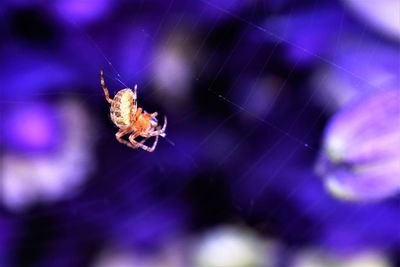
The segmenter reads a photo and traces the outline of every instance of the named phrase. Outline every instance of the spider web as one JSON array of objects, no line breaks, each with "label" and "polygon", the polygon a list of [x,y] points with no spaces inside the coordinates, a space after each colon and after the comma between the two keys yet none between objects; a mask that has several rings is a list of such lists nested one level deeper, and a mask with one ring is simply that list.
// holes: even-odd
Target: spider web
[{"label": "spider web", "polygon": [[[369,86],[373,87],[367,80],[324,55],[320,55],[284,37],[285,29],[281,35],[251,20],[260,6],[253,6],[253,13],[244,15],[209,1],[201,0],[204,9],[188,22],[189,4],[178,12],[172,13],[177,2],[170,0],[167,5],[164,13],[151,29],[141,29],[141,38],[157,42],[161,39],[166,47],[183,27],[188,28],[183,42],[190,44],[200,38],[189,57],[191,64],[201,62],[189,76],[194,89],[201,100],[211,101],[210,111],[207,104],[192,100],[187,104],[181,104],[182,112],[173,114],[171,120],[168,108],[156,97],[159,92],[154,88],[155,76],[141,80],[142,84],[122,74],[124,67],[117,65],[118,60],[111,57],[114,48],[103,45],[95,33],[88,33],[82,26],[66,17],[66,21],[72,32],[77,31],[85,43],[93,48],[95,61],[90,59],[94,74],[104,67],[108,85],[111,95],[124,87],[132,87],[135,82],[139,84],[138,103],[168,116],[167,139],[160,138],[156,152],[152,154],[126,149],[121,145],[117,148],[111,121],[106,121],[107,107],[98,80],[85,92],[73,92],[103,110],[95,115],[105,129],[99,141],[105,148],[99,149],[101,166],[77,200],[74,209],[69,205],[58,207],[49,214],[70,214],[71,219],[87,213],[91,214],[86,221],[68,222],[61,224],[62,229],[86,228],[86,224],[95,221],[106,221],[111,217],[121,218],[117,231],[125,232],[137,221],[146,220],[148,215],[159,211],[185,199],[187,190],[198,183],[205,190],[217,190],[219,185],[227,187],[228,201],[221,197],[212,200],[230,203],[215,204],[220,208],[229,210],[223,212],[226,217],[204,222],[206,226],[222,223],[243,222],[266,234],[290,244],[315,242],[306,238],[316,228],[328,227],[329,221],[338,217],[343,218],[340,229],[364,228],[366,232],[370,231],[388,209],[377,204],[379,213],[371,217],[367,210],[372,206],[354,206],[337,202],[329,197],[319,198],[314,195],[324,194],[320,181],[313,175],[312,166],[319,149],[322,127],[329,113],[326,106],[315,109],[315,92],[300,92],[301,103],[296,113],[273,116],[273,110],[283,104],[289,89],[294,86],[292,80],[302,68],[302,57],[309,56],[322,66],[328,66]],[[248,107],[257,83],[272,69],[283,44],[304,54],[290,63],[269,103],[271,111],[261,116]],[[228,82],[223,80],[232,75],[229,71],[231,60],[241,52],[242,44],[255,34],[272,39],[261,66],[255,63],[259,51],[248,51],[249,56]],[[221,23],[240,24],[240,32],[230,47],[224,46],[219,50],[219,40],[210,48],[209,43]],[[255,69],[254,83],[243,91],[239,100],[234,91],[247,73]],[[134,76],[138,77],[158,63],[156,57],[135,67]],[[205,28],[200,23],[209,9],[217,13],[217,18],[210,21]],[[143,0],[128,20],[131,24],[140,23],[136,16],[143,11]],[[320,1],[310,1],[313,9],[308,23],[314,24]],[[339,50],[343,21],[345,17],[343,9],[335,49]],[[287,217],[282,213],[295,211],[290,223],[279,221]],[[291,18],[297,6],[293,1],[288,9],[287,17]],[[323,88],[326,84],[326,76],[322,76],[316,86]],[[310,221],[313,223],[302,234],[297,231]],[[122,176],[111,187],[107,180]],[[230,37],[230,32],[221,33],[220,40]],[[252,140],[264,140],[259,136],[265,136],[265,143],[258,144]],[[361,46],[366,31],[362,31],[359,36]],[[71,92],[55,91],[54,95],[71,94]],[[131,217],[125,216],[127,209],[136,215]],[[34,217],[46,216],[46,212],[35,213]],[[163,36],[167,21],[169,35]],[[300,199],[305,193],[310,193],[309,199]],[[300,241],[292,239],[295,234],[300,235]],[[133,202],[137,202],[147,206],[141,208]],[[265,45],[259,44],[259,50],[265,50]],[[210,76],[208,69],[213,69],[214,73]],[[109,150],[119,154],[106,154]],[[321,211],[321,207],[328,207],[327,211]],[[159,105],[164,108],[162,112],[158,110]],[[125,197],[132,191],[133,197]],[[288,108],[283,113],[294,111]],[[372,59],[375,51],[370,52]],[[219,144],[226,141],[229,145]]]}]

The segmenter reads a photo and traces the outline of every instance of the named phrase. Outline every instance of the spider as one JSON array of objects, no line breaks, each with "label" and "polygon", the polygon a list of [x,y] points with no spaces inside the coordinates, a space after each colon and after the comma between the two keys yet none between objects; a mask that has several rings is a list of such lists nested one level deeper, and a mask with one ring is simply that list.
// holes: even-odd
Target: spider
[{"label": "spider", "polygon": [[[110,98],[108,89],[105,83],[103,71],[101,69],[100,73],[101,85],[104,92],[106,101],[110,104],[111,108],[110,109],[111,118],[114,123],[119,129],[115,136],[120,143],[124,144],[133,149],[141,148],[149,152],[153,152],[156,148],[159,136],[165,137],[165,132],[167,124],[167,118],[164,116],[164,124],[161,128],[158,124],[156,117],[159,114],[156,112],[149,114],[137,105],[137,85],[135,85],[133,90],[128,87],[117,92],[113,99]],[[155,136],[155,141],[151,147],[144,144],[149,138]],[[123,139],[122,137],[130,133],[129,142]],[[140,141],[134,140],[138,137],[143,137],[144,139]]]}]

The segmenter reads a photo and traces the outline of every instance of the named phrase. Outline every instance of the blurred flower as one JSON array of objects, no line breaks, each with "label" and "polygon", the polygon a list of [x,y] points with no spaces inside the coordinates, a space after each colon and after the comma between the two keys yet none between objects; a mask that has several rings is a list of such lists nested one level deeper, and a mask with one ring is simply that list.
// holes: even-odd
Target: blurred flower
[{"label": "blurred flower", "polygon": [[191,88],[192,72],[193,72],[191,64],[188,57],[188,47],[185,47],[184,39],[182,34],[171,33],[166,44],[160,46],[154,55],[153,74],[154,72],[154,82],[158,90],[169,109],[178,108],[177,104],[183,101],[187,98]]},{"label": "blurred flower", "polygon": [[50,53],[49,51],[37,50],[30,48],[22,47],[18,45],[6,46],[0,55],[0,60],[4,62],[3,71],[0,75],[0,80],[5,89],[1,91],[3,100],[17,101],[22,100],[26,101],[26,99],[31,98],[43,97],[52,94],[57,90],[71,84],[74,79],[74,74],[66,65],[63,57]]},{"label": "blurred flower", "polygon": [[391,266],[389,261],[385,255],[377,251],[365,251],[357,253],[350,255],[337,255],[316,249],[310,249],[303,251],[299,252],[292,265],[292,267],[319,267],[323,266],[336,267],[389,267]]},{"label": "blurred flower", "polygon": [[105,252],[103,252],[103,253],[96,261],[93,266],[96,267],[134,267],[138,266],[137,261],[133,255],[129,253],[125,252],[109,251]]},{"label": "blurred flower", "polygon": [[316,96],[318,104],[329,110],[330,112],[334,112],[351,101],[375,91],[386,89],[397,88],[399,83],[398,76],[398,70],[400,69],[399,52],[398,47],[393,46],[365,38],[362,43],[357,35],[353,34],[343,38],[340,42],[341,45],[332,51],[333,61],[319,68],[311,78],[311,82],[313,89],[312,94]]},{"label": "blurred flower", "polygon": [[187,266],[183,264],[183,260],[182,248],[175,244],[171,244],[162,251],[155,253],[148,254],[138,253],[139,252],[123,249],[119,249],[115,248],[109,249],[101,253],[95,261],[92,267],[183,267]]},{"label": "blurred flower", "polygon": [[237,86],[234,86],[233,91],[234,96],[233,98],[235,103],[237,103],[244,109],[249,113],[241,113],[244,119],[253,121],[255,116],[261,118],[265,118],[272,109],[280,94],[285,83],[278,77],[271,75],[264,77],[250,77],[246,76],[238,82]]},{"label": "blurred flower", "polygon": [[334,116],[325,132],[324,143],[320,158],[317,164],[317,170],[324,178],[326,188],[334,195],[340,198],[355,200],[377,200],[395,194],[400,188],[400,90],[388,90],[387,91],[377,92],[358,101],[350,104]]},{"label": "blurred flower", "polygon": [[60,142],[57,137],[60,136],[60,130],[61,123],[56,116],[48,116],[55,110],[52,106],[44,104],[40,105],[36,104],[24,104],[23,107],[19,105],[11,112],[5,116],[3,123],[1,125],[2,129],[1,129],[4,134],[5,145],[9,148],[15,151],[25,151],[29,150],[32,153],[42,153],[57,148]]},{"label": "blurred flower", "polygon": [[[390,201],[357,205],[330,197],[314,173],[315,146],[319,141],[326,108],[333,112],[347,104],[349,108],[366,110],[355,116],[339,113],[328,129],[320,163],[326,181],[333,177],[334,184],[325,183],[337,192],[351,189],[353,195],[365,197],[369,188],[392,188],[396,177],[389,168],[396,144],[387,139],[397,123],[395,116],[386,115],[390,100],[371,108],[352,104],[354,100],[379,91],[398,87],[398,48],[375,38],[366,26],[356,22],[339,2],[279,0],[261,1],[204,0],[195,2],[182,0],[164,1],[57,0],[50,3],[36,0],[7,0],[0,3],[0,20],[4,31],[0,54],[3,69],[0,74],[2,103],[0,110],[6,112],[1,122],[3,167],[0,179],[0,200],[11,210],[20,210],[32,204],[69,198],[54,205],[38,205],[24,213],[10,212],[10,220],[0,217],[0,248],[0,266],[85,266],[100,267],[175,267],[256,266],[291,266],[277,254],[287,253],[265,238],[271,235],[283,242],[289,248],[318,245],[306,266],[362,262],[358,249],[375,248],[366,258],[380,267],[381,252],[395,251],[400,241],[398,236],[399,206]],[[107,118],[108,109],[99,82],[99,68],[104,68],[111,94],[124,87],[139,86],[139,102],[150,111],[157,111],[169,117],[168,139],[162,139],[156,153],[145,153],[120,146],[114,137],[116,130]],[[73,94],[93,106],[90,114],[75,101],[58,104],[47,101]],[[255,226],[264,237],[248,229],[232,226],[208,229],[233,218]],[[95,154],[92,146],[96,136],[103,135],[92,123],[97,115],[107,127]],[[362,176],[366,182],[377,173],[382,176],[369,187],[351,181]],[[94,180],[76,194],[93,168],[94,156],[97,163]],[[206,231],[189,239],[182,238],[189,227]],[[307,95],[303,90],[310,78],[314,91]],[[383,153],[366,158],[370,147]],[[320,105],[316,107],[311,102],[315,95]],[[370,16],[380,16],[385,7]],[[332,142],[337,136],[343,143]],[[146,93],[147,88],[154,88],[154,92]]]},{"label": "blurred flower", "polygon": [[384,33],[395,38],[398,41],[400,41],[400,22],[399,18],[400,6],[400,1],[396,0],[383,0],[379,1],[379,8],[377,8],[376,1],[370,0],[366,0],[362,1],[358,0],[343,0],[348,7],[353,10],[365,21]]},{"label": "blurred flower", "polygon": [[103,17],[105,13],[111,9],[111,5],[112,1],[106,0],[71,0],[59,0],[51,2],[51,6],[54,11],[58,12],[68,20],[73,20],[73,22],[84,23],[90,22]]},{"label": "blurred flower", "polygon": [[276,247],[272,243],[267,245],[256,234],[249,230],[241,228],[231,227],[221,227],[211,231],[196,241],[194,248],[194,266],[199,267],[211,267],[228,266],[233,267],[256,266],[276,266]]},{"label": "blurred flower", "polygon": [[3,168],[3,176],[1,180],[2,200],[10,209],[18,210],[38,201],[53,201],[75,192],[83,182],[88,172],[93,168],[92,151],[93,139],[91,135],[93,126],[84,108],[74,101],[66,101],[58,106],[54,106],[35,104],[27,107],[19,106],[10,111],[10,118],[3,126],[5,131],[7,131],[6,150],[2,156]]}]

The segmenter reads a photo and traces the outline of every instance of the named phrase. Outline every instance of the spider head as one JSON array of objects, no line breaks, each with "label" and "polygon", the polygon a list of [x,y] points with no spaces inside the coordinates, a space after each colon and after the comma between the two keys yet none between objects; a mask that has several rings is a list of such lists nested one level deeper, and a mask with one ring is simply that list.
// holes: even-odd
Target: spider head
[{"label": "spider head", "polygon": [[157,125],[156,123],[154,126],[154,123],[152,119],[152,115],[147,113],[143,113],[136,122],[136,127],[137,125],[139,129],[140,128],[144,130],[149,130],[153,127],[156,127]]}]

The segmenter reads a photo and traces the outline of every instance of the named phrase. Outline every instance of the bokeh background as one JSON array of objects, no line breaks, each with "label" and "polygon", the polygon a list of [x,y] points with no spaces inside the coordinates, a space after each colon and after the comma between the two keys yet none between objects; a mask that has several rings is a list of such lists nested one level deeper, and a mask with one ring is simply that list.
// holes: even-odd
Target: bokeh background
[{"label": "bokeh background", "polygon": [[[59,0],[51,1],[4,0],[0,4],[1,163],[0,198],[0,266],[80,267],[320,267],[382,267],[399,265],[400,245],[400,206],[398,193],[400,185],[400,17],[400,2],[395,0],[346,0],[338,1],[299,0],[241,1],[236,0],[164,1]],[[138,102],[146,111],[168,116],[167,138],[161,139],[154,153],[126,148],[115,140],[116,129],[109,117],[109,107],[104,98],[99,79],[100,69],[104,69],[108,86],[112,95],[120,89],[138,84]]]}]

